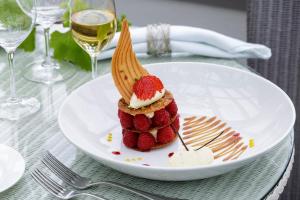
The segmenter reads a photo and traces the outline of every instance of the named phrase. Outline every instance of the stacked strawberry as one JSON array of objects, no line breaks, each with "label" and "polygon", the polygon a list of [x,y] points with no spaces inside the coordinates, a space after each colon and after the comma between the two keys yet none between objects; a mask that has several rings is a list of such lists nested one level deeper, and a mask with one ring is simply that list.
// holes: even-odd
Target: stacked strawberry
[{"label": "stacked strawberry", "polygon": [[174,140],[179,129],[179,117],[177,113],[177,106],[174,99],[168,106],[160,110],[154,112],[154,116],[152,118],[148,117],[144,114],[138,114],[133,116],[120,110],[119,109],[118,114],[123,131],[123,142],[127,147],[137,149],[143,151],[147,151],[157,146],[167,144]]},{"label": "stacked strawberry", "polygon": [[[123,144],[129,148],[137,149],[141,151],[148,151],[154,148],[157,148],[168,144],[175,140],[177,132],[178,132],[180,127],[179,122],[178,109],[175,100],[172,98],[166,100],[167,104],[159,107],[152,112],[148,112],[140,108],[134,109],[136,110],[141,109],[138,114],[130,114],[131,110],[126,111],[119,109],[118,114],[123,131]],[[151,75],[143,76],[141,79],[137,80],[133,86],[133,91],[135,98],[141,101],[147,100],[151,100],[158,92],[160,93],[165,92],[162,82],[156,77]]]},{"label": "stacked strawberry", "polygon": [[141,77],[139,80],[137,80],[133,86],[133,91],[136,96],[140,99],[145,100],[149,99],[153,97],[157,91],[159,91],[163,90],[164,87],[160,79],[155,76],[151,75]]}]

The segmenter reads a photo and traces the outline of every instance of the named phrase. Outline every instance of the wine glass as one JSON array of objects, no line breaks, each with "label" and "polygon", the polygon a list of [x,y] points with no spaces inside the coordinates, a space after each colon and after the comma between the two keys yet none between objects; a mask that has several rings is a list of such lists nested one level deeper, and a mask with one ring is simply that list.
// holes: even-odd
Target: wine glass
[{"label": "wine glass", "polygon": [[[26,38],[30,33],[34,26],[36,18],[35,5],[35,0],[17,0],[22,3],[19,3],[15,0],[0,0],[0,45],[6,52],[8,56],[8,61],[10,72],[10,97],[5,98],[1,101],[0,106],[0,118],[12,120],[17,120],[24,117],[34,113],[38,111],[40,107],[40,104],[38,100],[32,97],[18,97],[16,93],[15,82],[14,55],[17,48]],[[29,8],[29,12],[25,12],[23,7]]]},{"label": "wine glass", "polygon": [[97,57],[102,49],[112,40],[116,31],[117,26],[115,8],[115,4],[114,0],[81,0],[81,7],[76,4],[77,0],[73,0],[71,3],[71,25],[72,35],[77,44],[89,54],[91,58],[92,68],[92,77],[93,79],[97,77]]},{"label": "wine glass", "polygon": [[57,22],[61,22],[64,14],[68,9],[70,0],[36,0],[37,6],[36,8],[37,14],[36,24],[40,25],[44,29],[45,47],[45,54],[44,59],[36,60],[29,64],[25,70],[23,75],[27,79],[35,82],[48,84],[52,84],[58,82],[63,81],[73,76],[76,72],[75,68],[71,63],[62,61],[58,61],[51,58],[49,42],[50,38],[50,27]]}]

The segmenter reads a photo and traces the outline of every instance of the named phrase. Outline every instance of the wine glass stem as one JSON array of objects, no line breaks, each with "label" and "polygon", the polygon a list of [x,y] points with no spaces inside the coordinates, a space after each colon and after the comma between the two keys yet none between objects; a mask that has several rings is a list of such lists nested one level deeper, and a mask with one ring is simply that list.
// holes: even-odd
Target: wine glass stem
[{"label": "wine glass stem", "polygon": [[8,52],[8,60],[10,72],[10,99],[9,97],[8,101],[13,102],[17,102],[18,100],[16,93],[15,80],[14,63],[14,51],[10,51],[12,52]]},{"label": "wine glass stem", "polygon": [[50,28],[48,27],[46,28],[44,28],[44,32],[45,46],[45,60],[43,64],[44,67],[49,67],[51,64],[50,49],[49,42],[50,44]]},{"label": "wine glass stem", "polygon": [[97,78],[97,73],[98,69],[97,66],[98,68],[97,63],[97,55],[93,55],[91,56],[92,70],[92,77],[93,79]]}]

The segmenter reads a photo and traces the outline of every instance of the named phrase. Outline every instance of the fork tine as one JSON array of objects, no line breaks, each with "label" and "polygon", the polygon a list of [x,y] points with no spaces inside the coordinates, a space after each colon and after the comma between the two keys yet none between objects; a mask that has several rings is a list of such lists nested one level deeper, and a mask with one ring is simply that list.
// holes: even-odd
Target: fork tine
[{"label": "fork tine", "polygon": [[54,156],[48,151],[47,151],[44,157],[45,159],[46,161],[46,159],[50,161],[52,161],[53,164],[62,171],[69,175],[71,177],[80,177],[80,176],[71,170],[62,163]]},{"label": "fork tine", "polygon": [[46,182],[44,182],[42,178],[41,179],[40,175],[36,174],[38,173],[34,171],[35,172],[31,172],[31,175],[34,180],[46,190],[50,193],[56,196],[59,196],[58,193],[59,195],[59,191],[58,190],[54,188]]},{"label": "fork tine", "polygon": [[71,177],[54,164],[51,160],[47,159],[44,158],[42,161],[43,164],[47,167],[56,175],[64,181],[71,183],[74,177]]},{"label": "fork tine", "polygon": [[73,176],[77,176],[79,175],[71,170],[61,162],[52,154],[48,151],[47,150],[47,154],[51,160],[61,167],[61,169],[63,169],[71,175]]},{"label": "fork tine", "polygon": [[38,169],[35,170],[36,172],[40,177],[40,178],[46,182],[54,188],[60,192],[65,190],[61,185],[56,182],[51,178],[47,175],[42,172]]},{"label": "fork tine", "polygon": [[56,192],[53,188],[50,187],[38,178],[37,176],[38,175],[32,174],[31,175],[35,182],[39,184],[40,186],[53,195],[58,196],[57,190]]},{"label": "fork tine", "polygon": [[64,190],[63,186],[62,186],[51,178],[51,177],[40,170],[38,169],[35,170],[45,179],[50,183],[54,185],[53,186],[60,190]]}]

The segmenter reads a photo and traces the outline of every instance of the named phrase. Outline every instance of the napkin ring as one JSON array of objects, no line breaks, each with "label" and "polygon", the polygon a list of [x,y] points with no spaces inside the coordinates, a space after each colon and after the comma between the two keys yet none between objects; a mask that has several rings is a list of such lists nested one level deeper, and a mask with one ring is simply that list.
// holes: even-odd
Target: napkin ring
[{"label": "napkin ring", "polygon": [[158,56],[165,54],[171,53],[170,42],[170,25],[168,24],[154,24],[152,25],[148,25],[147,28],[147,52],[149,55]]}]

